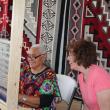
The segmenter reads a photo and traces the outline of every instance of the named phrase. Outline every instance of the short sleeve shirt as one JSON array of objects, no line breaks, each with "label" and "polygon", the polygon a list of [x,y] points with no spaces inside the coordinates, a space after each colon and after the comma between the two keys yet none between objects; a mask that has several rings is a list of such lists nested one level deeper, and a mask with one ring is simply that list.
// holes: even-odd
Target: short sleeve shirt
[{"label": "short sleeve shirt", "polygon": [[[24,94],[30,96],[39,96],[39,97],[44,94],[50,94],[54,96],[54,99],[52,103],[49,107],[45,107],[41,108],[40,107],[35,109],[36,110],[55,110],[55,103],[53,102],[57,102],[55,101],[61,98],[60,91],[58,85],[56,76],[54,72],[51,68],[47,68],[45,69],[41,72],[37,74],[33,74],[30,69],[31,68],[26,68],[26,69],[25,71],[23,67],[21,70],[20,77],[19,92],[20,94]],[[19,104],[23,107],[27,107],[31,108],[32,107],[25,104],[21,103]]]},{"label": "short sleeve shirt", "polygon": [[83,76],[83,75],[81,72],[78,76],[78,79],[80,87],[81,93],[82,93],[82,97],[85,103],[89,109],[90,110],[100,110],[99,107],[96,95],[97,93],[102,91],[105,90],[110,89],[110,74],[105,70],[103,68],[96,65],[91,65],[90,68],[89,73],[87,79],[87,80],[85,83]]}]

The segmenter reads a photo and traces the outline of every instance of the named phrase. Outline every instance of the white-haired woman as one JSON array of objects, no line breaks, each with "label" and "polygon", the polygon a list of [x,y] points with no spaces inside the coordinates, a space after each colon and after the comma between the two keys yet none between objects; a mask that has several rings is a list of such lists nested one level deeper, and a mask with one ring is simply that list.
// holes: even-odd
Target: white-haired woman
[{"label": "white-haired woman", "polygon": [[27,59],[28,59],[29,64],[29,68],[22,69],[20,76],[19,94],[19,98],[18,96],[19,101],[19,105],[26,107],[33,108],[37,110],[55,110],[55,103],[56,99],[57,101],[61,99],[60,97],[60,93],[57,82],[55,73],[51,68],[46,66],[44,63],[46,59],[47,55],[47,54],[44,48],[39,45],[35,45],[31,47],[28,53]]}]

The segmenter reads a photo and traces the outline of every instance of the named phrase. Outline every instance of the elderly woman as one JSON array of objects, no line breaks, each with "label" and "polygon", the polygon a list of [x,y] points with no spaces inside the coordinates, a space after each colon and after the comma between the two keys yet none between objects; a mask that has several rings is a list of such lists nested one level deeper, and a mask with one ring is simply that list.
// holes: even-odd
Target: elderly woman
[{"label": "elderly woman", "polygon": [[36,45],[31,47],[28,53],[28,55],[27,59],[29,63],[29,67],[23,68],[22,69],[20,76],[19,94],[19,98],[18,96],[19,101],[19,105],[24,106],[22,107],[27,107],[34,108],[36,110],[55,110],[55,102],[59,100],[60,100],[60,95],[59,88],[58,88],[56,76],[53,70],[45,65],[44,63],[46,59],[46,54],[47,54],[44,48],[39,45]]},{"label": "elderly woman", "polygon": [[70,66],[71,69],[79,72],[78,79],[82,96],[84,103],[85,110],[110,110],[110,75],[104,68],[97,65],[96,66],[97,61],[96,48],[95,44],[92,43],[92,42],[84,40],[80,39],[82,40],[75,41],[71,41],[69,45],[68,46],[68,58],[67,58],[69,62]]}]

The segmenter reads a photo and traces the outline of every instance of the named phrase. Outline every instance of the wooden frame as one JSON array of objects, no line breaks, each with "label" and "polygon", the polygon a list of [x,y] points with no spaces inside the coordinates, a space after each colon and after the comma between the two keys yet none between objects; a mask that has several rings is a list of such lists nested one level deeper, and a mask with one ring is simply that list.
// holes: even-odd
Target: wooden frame
[{"label": "wooden frame", "polygon": [[19,79],[20,67],[21,57],[21,53],[23,38],[23,30],[24,18],[25,4],[25,0],[13,0],[13,8],[12,15],[11,32],[10,48],[9,57],[9,62],[8,73],[7,94],[7,99],[6,103],[1,100],[0,103],[0,109],[3,110],[18,110],[18,95]]}]

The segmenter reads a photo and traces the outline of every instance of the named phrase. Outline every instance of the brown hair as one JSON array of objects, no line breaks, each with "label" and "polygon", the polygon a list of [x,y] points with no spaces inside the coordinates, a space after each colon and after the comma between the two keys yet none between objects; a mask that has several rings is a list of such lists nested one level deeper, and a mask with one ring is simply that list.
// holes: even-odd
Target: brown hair
[{"label": "brown hair", "polygon": [[90,66],[92,64],[96,64],[97,63],[97,59],[96,48],[95,44],[90,41],[84,40],[85,39],[81,39],[77,41],[73,40],[72,39],[68,45],[67,50],[67,51],[71,53],[71,54],[75,56],[75,63],[76,61],[78,65],[81,65],[85,67],[86,68]]}]

